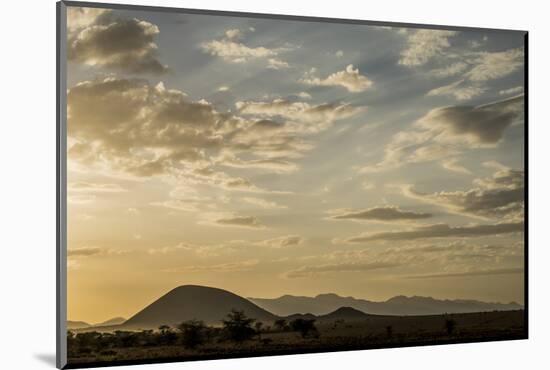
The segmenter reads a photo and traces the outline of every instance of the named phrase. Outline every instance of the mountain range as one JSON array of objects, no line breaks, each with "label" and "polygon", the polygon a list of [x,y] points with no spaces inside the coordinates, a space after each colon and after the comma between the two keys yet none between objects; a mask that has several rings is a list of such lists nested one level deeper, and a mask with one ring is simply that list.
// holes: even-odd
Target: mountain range
[{"label": "mountain range", "polygon": [[414,296],[410,297],[404,296],[396,296],[385,301],[380,302],[341,296],[334,294],[321,294],[314,297],[284,295],[278,298],[271,299],[259,298],[248,298],[254,303],[266,310],[280,316],[285,316],[298,313],[310,313],[314,315],[324,315],[342,307],[350,307],[369,314],[382,315],[428,315],[450,313],[460,313],[515,310],[523,309],[523,305],[513,302],[505,304],[501,303],[491,303],[472,300],[441,300],[430,297]]},{"label": "mountain range", "polygon": [[204,321],[207,325],[219,325],[231,310],[242,310],[247,316],[262,322],[271,323],[283,317],[289,321],[296,318],[308,318],[320,321],[334,321],[338,320],[357,321],[376,315],[434,315],[448,313],[465,313],[472,312],[518,310],[524,308],[516,303],[503,304],[499,303],[489,303],[471,300],[439,300],[429,297],[414,297],[397,296],[383,302],[376,302],[350,297],[342,297],[335,294],[322,294],[315,297],[306,297],[286,295],[272,299],[251,298],[247,299],[222,289],[193,285],[182,285],[170,291],[128,319],[117,318],[95,325],[91,325],[81,321],[71,321],[67,322],[69,330],[130,330],[155,329],[162,325],[176,326],[182,322],[193,319]]},{"label": "mountain range", "polygon": [[106,321],[95,324],[90,324],[86,322],[82,321],[67,321],[67,329],[71,330],[78,329],[90,328],[103,327],[123,324],[123,323],[127,320],[121,317],[116,317]]}]

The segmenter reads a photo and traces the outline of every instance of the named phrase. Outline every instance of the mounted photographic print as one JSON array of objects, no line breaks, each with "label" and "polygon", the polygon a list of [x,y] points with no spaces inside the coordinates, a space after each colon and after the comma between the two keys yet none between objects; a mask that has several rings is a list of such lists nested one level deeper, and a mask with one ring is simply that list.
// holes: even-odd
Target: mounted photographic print
[{"label": "mounted photographic print", "polygon": [[58,368],[70,368],[199,360],[520,339],[527,339],[526,119],[527,31],[484,29],[92,3],[60,2],[58,14]]}]

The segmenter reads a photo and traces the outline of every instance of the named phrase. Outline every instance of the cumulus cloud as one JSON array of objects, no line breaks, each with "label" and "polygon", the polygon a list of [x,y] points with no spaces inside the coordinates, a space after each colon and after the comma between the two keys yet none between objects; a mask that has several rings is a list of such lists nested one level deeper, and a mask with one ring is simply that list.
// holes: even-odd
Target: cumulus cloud
[{"label": "cumulus cloud", "polygon": [[227,39],[233,40],[242,38],[243,36],[243,34],[241,30],[237,29],[229,29],[225,31],[225,35]]},{"label": "cumulus cloud", "polygon": [[376,261],[374,262],[349,262],[333,264],[328,264],[313,266],[306,266],[290,271],[289,271],[284,275],[288,278],[300,278],[316,276],[320,274],[344,272],[364,272],[397,267],[401,264],[386,262],[380,262]]},{"label": "cumulus cloud", "polygon": [[101,16],[107,15],[111,13],[111,10],[99,8],[92,8],[69,6],[71,7],[67,7],[67,27],[69,31],[71,31],[84,28],[94,23]]},{"label": "cumulus cloud", "polygon": [[330,213],[337,213],[330,218],[335,219],[344,219],[364,221],[382,221],[386,222],[401,221],[407,221],[431,218],[433,215],[429,213],[416,212],[403,210],[394,206],[385,206],[381,207],[374,207],[362,210],[335,210]]},{"label": "cumulus cloud", "polygon": [[523,111],[523,96],[508,99],[478,106],[447,106],[433,109],[412,124],[410,128],[395,134],[384,149],[383,159],[378,163],[360,168],[361,173],[376,172],[396,168],[409,163],[417,163],[447,160],[458,157],[466,149],[494,147],[500,143],[507,128],[513,124],[521,122]]},{"label": "cumulus cloud", "polygon": [[159,33],[158,27],[152,23],[134,18],[130,19],[117,18],[105,15],[110,13],[86,10],[75,10],[70,13],[67,53],[68,60],[92,66],[101,67],[132,73],[144,73],[159,74],[164,73],[169,69],[157,59],[157,46],[154,40]]},{"label": "cumulus cloud", "polygon": [[267,68],[277,70],[281,69],[285,69],[290,68],[290,67],[289,63],[280,59],[274,58],[269,58],[268,60],[268,64]]},{"label": "cumulus cloud", "polygon": [[441,54],[446,49],[450,47],[449,39],[458,33],[455,31],[421,29],[409,34],[407,40],[407,48],[402,51],[399,63],[406,66],[416,66],[425,64],[432,58]]},{"label": "cumulus cloud", "polygon": [[[88,170],[140,178],[153,176],[168,177],[190,186],[207,185],[228,190],[258,192],[268,192],[244,178],[231,176],[219,170],[216,166],[255,169],[277,173],[288,173],[299,169],[293,159],[301,157],[313,147],[307,140],[307,136],[330,127],[333,122],[350,117],[360,112],[363,108],[342,104],[332,103],[313,105],[307,103],[278,100],[263,102],[238,102],[239,111],[234,113],[217,111],[213,105],[203,100],[193,102],[184,91],[166,88],[162,83],[152,86],[141,80],[110,77],[78,83],[68,90],[68,134],[70,139],[69,160],[71,164],[83,166]],[[246,160],[239,157],[246,152]]]},{"label": "cumulus cloud", "polygon": [[370,88],[374,83],[366,76],[360,74],[358,68],[354,68],[353,64],[349,64],[345,70],[336,72],[323,79],[313,76],[309,73],[299,81],[305,84],[319,86],[340,86],[345,88],[350,92],[363,92]]},{"label": "cumulus cloud", "polygon": [[460,214],[490,219],[523,219],[524,201],[524,171],[520,170],[505,169],[496,171],[491,178],[474,180],[475,187],[471,189],[462,191],[444,191],[433,193],[424,193],[417,191],[411,186],[407,186],[403,188],[403,194],[409,197],[441,206]]},{"label": "cumulus cloud", "polygon": [[360,243],[372,241],[399,241],[420,239],[462,237],[464,238],[471,237],[494,236],[498,235],[523,232],[524,228],[523,220],[522,222],[511,222],[495,224],[481,224],[469,226],[459,226],[455,227],[444,224],[437,224],[425,226],[419,226],[412,229],[401,231],[378,232],[366,233],[359,236],[349,238],[344,241],[351,243]]},{"label": "cumulus cloud", "polygon": [[250,59],[264,58],[278,55],[276,51],[263,47],[249,47],[241,43],[236,42],[229,39],[223,40],[214,40],[201,44],[201,49],[211,55],[221,57],[223,60],[234,63],[242,63],[252,60]]},{"label": "cumulus cloud", "polygon": [[289,47],[274,48],[274,49],[261,46],[248,46],[241,41],[244,37],[244,33],[238,29],[230,29],[225,31],[225,35],[222,39],[209,41],[201,43],[200,47],[202,51],[209,54],[220,58],[229,63],[245,63],[254,60],[265,60],[267,63],[267,68],[274,69],[283,69],[291,67],[287,62],[277,56],[282,52],[288,51]]}]

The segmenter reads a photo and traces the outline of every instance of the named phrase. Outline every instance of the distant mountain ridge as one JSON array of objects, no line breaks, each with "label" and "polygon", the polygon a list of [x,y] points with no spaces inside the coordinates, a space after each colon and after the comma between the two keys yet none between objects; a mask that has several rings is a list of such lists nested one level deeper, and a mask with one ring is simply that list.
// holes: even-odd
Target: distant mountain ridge
[{"label": "distant mountain ridge", "polygon": [[268,323],[284,317],[288,322],[296,318],[313,319],[322,322],[342,320],[347,321],[363,320],[378,315],[404,316],[411,315],[438,315],[448,313],[468,313],[472,312],[520,310],[524,307],[514,302],[508,304],[483,302],[472,300],[440,300],[429,297],[412,296],[414,297],[397,296],[382,302],[377,302],[349,297],[343,297],[330,293],[309,297],[286,295],[272,299],[251,298],[247,299],[222,289],[193,285],[182,285],[170,291],[156,300],[127,320],[117,317],[94,326],[82,321],[67,321],[68,330],[85,331],[98,330],[103,331],[156,329],[162,325],[176,326],[185,321],[194,319],[203,321],[208,325],[221,325],[222,321],[231,310],[242,310],[249,317],[259,321]]},{"label": "distant mountain ridge", "polygon": [[320,294],[314,297],[284,295],[278,298],[271,299],[259,298],[248,298],[254,303],[272,313],[282,316],[309,313],[316,315],[325,315],[342,307],[349,307],[372,315],[429,315],[449,313],[462,313],[492,311],[497,310],[503,311],[523,309],[522,305],[514,302],[508,303],[496,303],[471,300],[441,300],[430,297],[415,296],[409,297],[401,295],[379,302],[340,296],[332,293]]},{"label": "distant mountain ridge", "polygon": [[116,317],[100,323],[94,324],[90,324],[86,322],[82,321],[72,321],[68,320],[67,323],[67,328],[68,330],[72,330],[90,328],[103,327],[110,326],[119,325],[123,324],[126,320],[124,318],[120,317]]}]

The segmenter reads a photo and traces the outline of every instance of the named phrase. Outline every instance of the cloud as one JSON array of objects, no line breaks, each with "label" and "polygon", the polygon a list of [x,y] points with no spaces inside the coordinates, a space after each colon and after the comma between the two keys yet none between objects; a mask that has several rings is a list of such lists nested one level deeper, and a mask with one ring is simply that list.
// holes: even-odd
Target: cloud
[{"label": "cloud", "polygon": [[170,199],[163,201],[153,202],[149,203],[154,206],[164,207],[167,208],[179,211],[190,212],[196,212],[200,210],[199,206],[200,202],[198,202],[192,199]]},{"label": "cloud", "polygon": [[431,75],[438,78],[446,78],[452,76],[454,76],[463,72],[468,68],[468,64],[464,62],[456,62],[443,67],[430,70],[430,75]]},{"label": "cloud", "polygon": [[76,248],[68,249],[67,252],[67,256],[70,257],[77,257],[81,256],[85,257],[102,254],[104,252],[102,248],[96,247],[82,247],[80,248]]},{"label": "cloud", "polygon": [[255,217],[251,216],[233,216],[231,217],[221,218],[213,221],[215,225],[221,226],[236,227],[249,228],[253,228],[257,229],[266,227]]},{"label": "cloud", "polygon": [[179,243],[179,244],[172,246],[167,246],[159,248],[151,248],[148,250],[148,254],[154,255],[159,254],[163,255],[172,253],[180,251],[189,251],[193,250],[197,247],[196,246],[191,244],[185,243]]},{"label": "cloud", "polygon": [[453,272],[437,274],[416,275],[405,277],[408,279],[433,279],[446,278],[465,277],[488,276],[502,275],[515,274],[524,274],[524,268],[498,268],[496,269],[490,269],[476,270],[460,272]]},{"label": "cloud", "polygon": [[401,266],[397,263],[381,262],[375,261],[377,262],[350,262],[312,266],[306,266],[290,271],[289,271],[284,275],[288,278],[302,278],[315,276],[321,274],[339,272],[365,272],[396,267]]},{"label": "cloud", "polygon": [[243,37],[243,33],[238,29],[228,29],[230,30],[226,30],[225,33],[226,38],[232,40],[239,39]]},{"label": "cloud", "polygon": [[523,113],[523,96],[512,98],[483,105],[475,106],[447,106],[433,109],[415,122],[409,128],[395,134],[384,149],[384,156],[381,161],[373,165],[368,165],[359,170],[363,173],[374,172],[397,168],[409,163],[418,163],[455,158],[466,149],[485,148],[496,147],[502,140],[505,130],[511,125],[521,121]]},{"label": "cloud", "polygon": [[425,226],[419,226],[412,229],[401,231],[379,232],[367,233],[344,240],[349,243],[361,243],[371,241],[402,241],[419,239],[440,238],[463,237],[463,238],[489,236],[523,232],[524,228],[523,220],[522,222],[513,222],[494,224],[481,224],[469,226],[463,226],[453,227],[446,224],[437,224]]},{"label": "cloud", "polygon": [[522,86],[517,86],[507,89],[501,90],[499,91],[499,95],[509,95],[522,94],[524,90],[524,87]]},{"label": "cloud", "polygon": [[105,248],[97,247],[82,247],[78,248],[68,248],[67,255],[69,258],[86,257],[105,255],[120,255],[128,253],[128,250],[114,249]]},{"label": "cloud", "polygon": [[436,138],[443,142],[461,140],[473,144],[496,144],[501,140],[505,129],[508,127],[519,117],[523,110],[522,107],[523,97],[519,97],[504,101],[478,106],[453,106],[433,109],[429,112],[417,122],[418,126],[427,130],[431,130],[437,135]]},{"label": "cloud", "polygon": [[115,193],[128,191],[118,184],[114,183],[100,183],[78,182],[72,182],[67,184],[67,188],[68,192],[73,193],[77,193],[81,192],[88,193]]},{"label": "cloud", "polygon": [[489,219],[510,219],[514,220],[523,219],[524,213],[524,171],[520,170],[503,169],[495,172],[491,178],[474,180],[475,187],[471,189],[462,191],[444,191],[433,193],[424,193],[414,190],[412,186],[407,186],[403,187],[403,194],[411,198],[438,205],[460,214]]},{"label": "cloud", "polygon": [[317,132],[327,128],[335,121],[346,119],[364,111],[365,107],[356,107],[348,104],[334,103],[329,103],[314,105],[304,102],[294,102],[283,99],[275,99],[271,101],[240,101],[235,104],[240,113],[246,115],[254,115],[265,118],[280,117],[299,123],[305,123],[311,125],[287,125],[284,127],[273,121],[269,121],[257,122],[264,127],[260,127],[265,131],[270,128],[274,131],[283,129],[287,132],[291,131],[298,132]]},{"label": "cloud", "polygon": [[98,8],[94,8],[80,7],[71,6],[67,8],[67,27],[70,32],[75,30],[84,28],[93,24],[100,16],[104,16],[110,14],[112,10]]},{"label": "cloud", "polygon": [[281,248],[298,246],[303,242],[303,238],[297,235],[288,235],[270,239],[261,241],[256,243],[256,245],[265,246],[273,248]]},{"label": "cloud", "polygon": [[223,272],[231,272],[246,271],[259,264],[259,260],[255,259],[251,259],[249,260],[241,261],[237,262],[220,264],[212,265],[201,265],[180,267],[174,268],[164,269],[163,272],[170,272],[174,273],[183,272],[200,272],[204,271]]},{"label": "cloud", "polygon": [[250,204],[266,209],[281,209],[288,208],[287,206],[278,204],[278,203],[260,198],[250,197],[246,197],[242,198],[242,200]]},{"label": "cloud", "polygon": [[275,58],[269,58],[268,60],[268,64],[267,68],[277,70],[290,68],[290,64],[285,61]]},{"label": "cloud", "polygon": [[442,160],[441,164],[443,168],[453,172],[457,172],[457,173],[469,175],[473,173],[465,167],[459,164],[459,159],[457,158],[448,158],[450,159],[446,159]]},{"label": "cloud", "polygon": [[[154,39],[159,33],[158,27],[152,23],[134,18],[130,19],[115,18],[109,13],[102,12],[78,11],[74,10],[71,15],[67,47],[67,57],[69,61],[131,73],[140,73],[161,74],[168,71],[168,67],[162,64],[157,58],[157,46]],[[95,14],[95,19],[91,19]]]},{"label": "cloud", "polygon": [[201,49],[213,56],[217,56],[228,62],[235,63],[242,63],[250,61],[252,59],[272,57],[277,55],[276,51],[263,47],[249,47],[241,43],[226,39],[227,40],[214,40],[201,44]]},{"label": "cloud", "polygon": [[[231,176],[214,167],[221,166],[261,170],[276,173],[286,173],[295,171],[299,168],[292,160],[301,157],[314,146],[307,141],[307,136],[327,129],[333,122],[357,115],[364,108],[343,104],[331,103],[312,105],[307,103],[278,100],[263,102],[238,102],[239,112],[218,112],[214,106],[203,100],[193,102],[184,91],[166,88],[162,82],[153,87],[143,80],[110,77],[77,83],[68,92],[68,135],[70,139],[69,162],[72,166],[82,166],[88,171],[94,170],[104,174],[110,174],[130,179],[156,176],[190,186],[207,185],[228,190],[258,192],[271,192],[254,185],[244,178]],[[239,157],[246,154],[246,160]]]},{"label": "cloud", "polygon": [[213,40],[201,43],[200,47],[202,51],[213,56],[219,57],[223,60],[230,63],[246,63],[255,60],[267,60],[267,68],[274,69],[283,69],[291,67],[287,62],[277,57],[282,52],[290,50],[289,47],[272,49],[263,46],[251,47],[240,41],[244,38],[244,34],[241,30],[235,29],[230,29],[225,31],[225,37],[219,40]]},{"label": "cloud", "polygon": [[284,158],[271,158],[263,159],[243,160],[230,153],[224,153],[219,157],[214,159],[215,162],[227,167],[242,168],[253,168],[278,173],[289,173],[297,171],[299,169],[298,165]]},{"label": "cloud", "polygon": [[446,49],[450,47],[449,39],[457,34],[457,31],[434,30],[420,29],[408,35],[407,44],[407,48],[402,51],[399,64],[407,66],[416,66],[425,64],[432,58],[441,54]]},{"label": "cloud", "polygon": [[238,240],[234,241],[230,241],[223,243],[207,245],[203,245],[181,242],[175,245],[161,247],[159,248],[152,248],[147,251],[148,254],[153,255],[164,255],[178,253],[178,252],[191,253],[201,257],[219,257],[219,256],[231,254],[240,250],[246,245],[243,241]]},{"label": "cloud", "polygon": [[453,83],[430,90],[426,95],[429,96],[434,96],[449,95],[453,96],[460,101],[465,100],[469,100],[487,91],[487,87],[475,86],[464,86],[465,80],[460,80]]},{"label": "cloud", "polygon": [[358,69],[354,69],[354,65],[350,64],[342,71],[336,72],[323,79],[306,74],[306,76],[299,81],[305,84],[319,86],[340,86],[345,88],[350,92],[363,92],[370,88],[374,83],[366,76],[360,74]]},{"label": "cloud", "polygon": [[361,210],[336,210],[332,213],[339,212],[330,218],[335,219],[345,219],[365,221],[381,221],[388,222],[409,220],[415,220],[431,218],[433,215],[429,213],[425,213],[401,210],[400,208],[393,206],[387,206],[383,207],[377,207]]},{"label": "cloud", "polygon": [[484,81],[496,79],[504,77],[521,68],[524,66],[524,52],[523,48],[516,48],[498,52],[484,52],[477,54],[477,58],[475,59],[473,68],[464,75],[473,81]]}]

